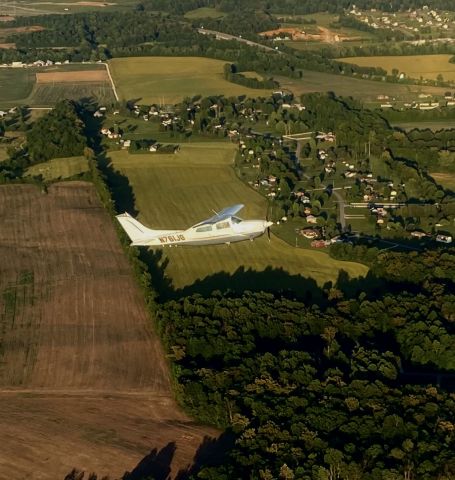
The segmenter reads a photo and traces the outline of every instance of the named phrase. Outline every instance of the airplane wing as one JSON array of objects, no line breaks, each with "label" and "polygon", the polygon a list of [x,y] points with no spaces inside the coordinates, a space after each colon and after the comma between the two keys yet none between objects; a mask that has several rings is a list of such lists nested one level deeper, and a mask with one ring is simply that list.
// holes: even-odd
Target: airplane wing
[{"label": "airplane wing", "polygon": [[206,224],[212,224],[234,215],[241,210],[245,206],[242,204],[237,204],[232,206],[223,209],[215,215],[195,225],[196,226],[198,226]]}]

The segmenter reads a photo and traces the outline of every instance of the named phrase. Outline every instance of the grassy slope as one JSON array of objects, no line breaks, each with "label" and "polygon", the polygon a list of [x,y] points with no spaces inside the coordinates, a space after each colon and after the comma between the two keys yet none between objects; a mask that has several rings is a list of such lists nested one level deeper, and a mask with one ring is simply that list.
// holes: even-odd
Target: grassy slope
[{"label": "grassy slope", "polygon": [[[130,155],[124,151],[111,152],[110,156],[116,169],[127,176],[133,189],[140,220],[154,228],[185,228],[212,215],[212,209],[217,210],[235,203],[244,203],[247,207],[240,213],[245,218],[265,218],[267,208],[265,199],[238,180],[231,166],[234,149],[232,145],[225,143],[184,144],[178,155]],[[239,275],[234,282],[229,276],[240,269],[262,272],[270,268],[281,269],[292,274],[311,278],[321,285],[330,280],[335,281],[341,269],[347,271],[351,277],[366,274],[368,268],[356,263],[335,261],[324,253],[312,250],[295,249],[274,236],[270,243],[264,235],[253,242],[242,242],[237,244],[200,247],[186,247],[158,250],[158,256],[163,252],[162,262],[166,262],[165,274],[175,288],[182,288],[212,275],[218,276],[208,282],[207,291],[223,287],[246,289],[259,286],[250,283],[252,276]],[[254,277],[263,288],[275,289],[286,288],[309,288],[302,278],[290,277],[284,273],[280,275],[266,275]]]},{"label": "grassy slope", "polygon": [[205,96],[220,94],[227,96],[235,96],[245,94],[252,96],[264,95],[271,92],[264,90],[252,89],[228,82],[223,77],[223,68],[225,61],[196,57],[130,57],[112,59],[110,63],[112,76],[120,97],[124,99],[135,99],[140,98],[143,103],[158,103],[164,100],[165,103],[176,103],[186,97],[190,97],[204,92]]},{"label": "grassy slope", "polygon": [[443,88],[414,85],[404,85],[377,81],[365,80],[339,75],[310,71],[305,71],[302,80],[292,79],[284,77],[274,77],[279,81],[281,86],[289,89],[293,91],[295,95],[301,95],[302,93],[332,91],[341,96],[352,96],[364,101],[375,101],[378,95],[383,94],[391,96],[401,100],[417,100],[417,93],[425,93],[433,95],[443,95],[448,88]]},{"label": "grassy slope", "polygon": [[187,12],[184,16],[191,20],[195,19],[214,18],[219,18],[225,16],[226,14],[220,11],[215,8],[207,7],[202,7]]},{"label": "grassy slope", "polygon": [[46,162],[34,165],[27,169],[27,174],[33,176],[39,175],[41,174],[45,180],[52,180],[69,178],[75,175],[88,171],[88,164],[86,159],[82,156],[74,156],[76,157],[59,158],[50,160]]},{"label": "grassy slope", "polygon": [[342,59],[343,62],[356,64],[362,66],[371,66],[380,67],[386,70],[390,73],[395,68],[412,78],[418,79],[422,76],[423,78],[435,80],[439,74],[443,75],[444,80],[455,80],[455,64],[449,63],[449,59],[453,56],[446,54],[439,54],[437,55],[420,55],[398,56],[350,57]]}]

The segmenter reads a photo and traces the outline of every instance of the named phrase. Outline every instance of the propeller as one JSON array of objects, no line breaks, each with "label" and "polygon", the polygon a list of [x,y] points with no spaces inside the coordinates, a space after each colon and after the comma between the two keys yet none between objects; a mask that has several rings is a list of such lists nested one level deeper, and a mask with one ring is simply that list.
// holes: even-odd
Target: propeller
[{"label": "propeller", "polygon": [[[269,220],[269,207],[267,210],[266,221],[266,225],[268,241],[270,242],[271,241],[270,226],[273,225],[274,222]],[[269,206],[270,208],[270,204],[269,202]]]}]

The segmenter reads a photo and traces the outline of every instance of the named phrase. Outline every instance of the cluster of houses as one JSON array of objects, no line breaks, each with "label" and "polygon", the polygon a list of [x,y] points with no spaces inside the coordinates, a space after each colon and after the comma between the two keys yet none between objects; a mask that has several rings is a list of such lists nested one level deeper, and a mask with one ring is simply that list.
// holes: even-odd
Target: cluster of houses
[{"label": "cluster of houses", "polygon": [[[452,243],[453,239],[451,235],[439,234],[438,233],[435,237],[435,241],[440,243],[444,243],[448,244]],[[411,237],[418,239],[430,238],[434,237],[432,235],[421,231],[415,230],[410,233]]]},{"label": "cluster of houses", "polygon": [[437,101],[431,98],[433,96],[422,93],[418,95],[419,99],[414,101],[401,103],[395,101],[395,98],[390,99],[390,97],[386,95],[378,95],[376,100],[380,101],[380,108],[385,109],[399,108],[404,109],[432,110],[438,108],[455,107],[455,93],[449,92],[445,92],[444,101],[440,100]]},{"label": "cluster of houses", "polygon": [[46,67],[56,65],[68,64],[70,63],[69,59],[62,62],[60,61],[53,62],[52,60],[38,60],[31,63],[26,63],[19,61],[14,61],[10,64],[4,64],[1,66],[6,67],[18,68],[35,67]]},{"label": "cluster of houses", "polygon": [[405,18],[395,13],[378,12],[375,8],[363,12],[354,5],[348,14],[357,17],[359,21],[364,23],[375,29],[400,29],[415,33],[426,31],[430,28],[437,28],[441,33],[448,30],[455,25],[455,20],[447,13],[441,13],[424,5],[421,10],[417,10],[409,11]]}]

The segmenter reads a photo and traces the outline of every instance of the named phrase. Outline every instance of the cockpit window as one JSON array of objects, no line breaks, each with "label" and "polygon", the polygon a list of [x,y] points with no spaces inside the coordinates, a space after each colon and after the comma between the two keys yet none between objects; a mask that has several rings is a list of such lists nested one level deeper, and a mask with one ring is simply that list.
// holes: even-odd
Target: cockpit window
[{"label": "cockpit window", "polygon": [[207,232],[212,231],[212,226],[210,225],[204,225],[197,228],[196,227],[196,232]]},{"label": "cockpit window", "polygon": [[232,216],[234,217],[231,217],[231,220],[233,224],[237,224],[243,221],[240,218],[236,217]]},{"label": "cockpit window", "polygon": [[215,225],[218,230],[229,228],[230,226],[229,222],[227,221],[223,221],[225,222],[221,222]]}]

